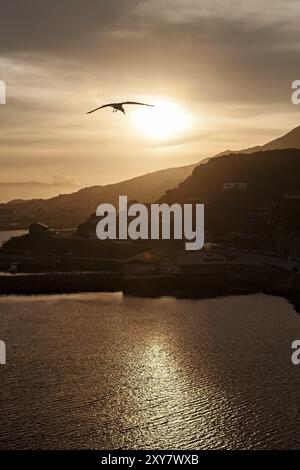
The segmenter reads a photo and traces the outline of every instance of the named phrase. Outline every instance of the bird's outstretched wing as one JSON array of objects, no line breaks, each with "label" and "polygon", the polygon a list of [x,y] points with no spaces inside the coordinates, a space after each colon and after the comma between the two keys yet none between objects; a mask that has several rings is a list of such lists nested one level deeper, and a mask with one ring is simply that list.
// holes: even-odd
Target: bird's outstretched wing
[{"label": "bird's outstretched wing", "polygon": [[106,104],[96,108],[86,113],[87,114],[93,113],[94,112],[100,109],[107,107],[113,106],[116,103],[108,103],[110,104]]},{"label": "bird's outstretched wing", "polygon": [[125,114],[124,110],[120,109],[119,110],[120,106],[129,104],[136,105],[141,105],[145,106],[154,107],[154,105],[139,102],[131,101],[124,101],[126,102],[113,103],[109,103],[96,108],[86,113],[87,114],[93,113],[94,112],[100,109],[107,107],[112,107],[121,111]]},{"label": "bird's outstretched wing", "polygon": [[124,105],[126,104],[141,105],[153,107],[155,106],[151,104],[149,104],[139,102],[131,101],[126,101],[121,103]]}]

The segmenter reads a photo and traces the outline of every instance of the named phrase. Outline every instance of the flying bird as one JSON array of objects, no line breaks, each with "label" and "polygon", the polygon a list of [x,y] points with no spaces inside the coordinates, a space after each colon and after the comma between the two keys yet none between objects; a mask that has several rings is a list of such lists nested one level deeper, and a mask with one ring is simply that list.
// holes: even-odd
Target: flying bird
[{"label": "flying bird", "polygon": [[114,112],[120,111],[124,113],[124,115],[126,114],[123,105],[141,105],[145,106],[154,107],[154,105],[139,102],[131,101],[124,101],[126,102],[112,103],[106,104],[96,108],[86,113],[87,114],[93,113],[94,112],[100,109],[107,107],[112,107]]}]

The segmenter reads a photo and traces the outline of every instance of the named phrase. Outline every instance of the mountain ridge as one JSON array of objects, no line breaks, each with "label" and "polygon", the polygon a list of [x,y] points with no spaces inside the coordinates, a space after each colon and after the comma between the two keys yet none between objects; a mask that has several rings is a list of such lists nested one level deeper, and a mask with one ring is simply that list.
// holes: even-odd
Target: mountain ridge
[{"label": "mountain ridge", "polygon": [[94,212],[99,204],[104,202],[117,204],[119,195],[127,195],[129,200],[142,200],[145,202],[153,202],[161,196],[168,188],[177,186],[177,184],[191,174],[197,163],[188,165],[160,170],[116,183],[112,183],[107,185],[96,185],[81,189],[73,193],[67,194],[63,194],[47,199],[38,199],[11,201],[5,204],[0,204],[0,227],[9,228],[10,224],[18,224],[21,228],[26,227],[36,219],[53,227],[74,228],[87,217],[90,213]]},{"label": "mountain ridge", "polygon": [[207,158],[197,163],[183,166],[159,170],[116,183],[105,185],[96,185],[80,189],[72,193],[58,195],[49,199],[37,199],[14,201],[4,204],[0,204],[0,227],[8,228],[12,225],[26,228],[34,219],[56,228],[73,228],[84,221],[91,213],[95,212],[97,206],[101,203],[117,204],[119,195],[127,195],[129,200],[137,200],[141,202],[154,202],[158,200],[166,200],[172,192],[176,191],[188,182],[198,168],[208,164],[225,156],[234,155],[244,156],[248,154],[286,148],[295,148],[300,149],[300,125],[285,134],[263,145],[237,151],[229,151],[222,152],[213,157]]}]

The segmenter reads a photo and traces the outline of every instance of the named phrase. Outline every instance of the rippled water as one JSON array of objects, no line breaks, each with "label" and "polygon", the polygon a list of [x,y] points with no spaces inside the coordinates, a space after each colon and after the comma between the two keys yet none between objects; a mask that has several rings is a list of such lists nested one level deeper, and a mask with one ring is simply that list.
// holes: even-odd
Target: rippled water
[{"label": "rippled water", "polygon": [[80,294],[74,295],[35,297],[0,297],[0,337],[7,345],[7,366],[0,366],[1,386],[0,448],[164,448],[186,449],[231,448],[300,448],[300,368],[291,364],[291,344],[294,339],[300,339],[300,317],[284,299],[261,295],[190,301],[170,298],[156,299],[123,298],[121,294]]}]

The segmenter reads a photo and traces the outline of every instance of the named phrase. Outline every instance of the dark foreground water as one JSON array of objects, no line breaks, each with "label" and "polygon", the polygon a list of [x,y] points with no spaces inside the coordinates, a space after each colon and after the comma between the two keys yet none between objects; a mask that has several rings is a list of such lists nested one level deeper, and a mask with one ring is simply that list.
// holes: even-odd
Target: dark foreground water
[{"label": "dark foreground water", "polygon": [[300,339],[300,317],[284,299],[260,295],[207,300],[143,299],[123,298],[121,294],[80,294],[76,295],[34,297],[0,297],[0,338],[7,344],[7,366],[0,365],[1,389],[0,448],[94,448],[164,448],[186,449],[247,448],[300,448],[300,368],[291,364],[291,344],[294,339]]}]

